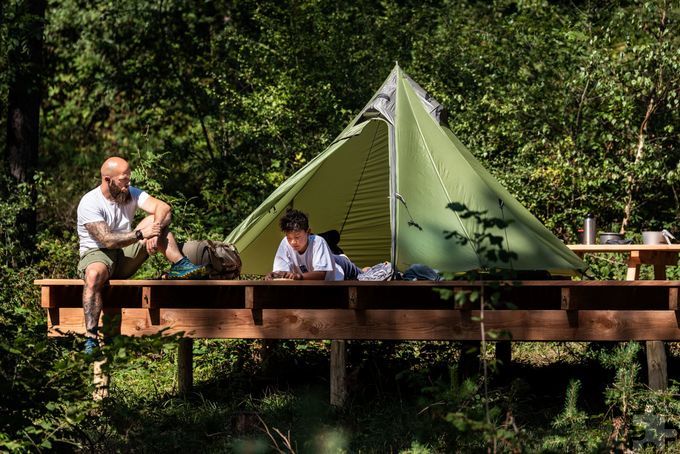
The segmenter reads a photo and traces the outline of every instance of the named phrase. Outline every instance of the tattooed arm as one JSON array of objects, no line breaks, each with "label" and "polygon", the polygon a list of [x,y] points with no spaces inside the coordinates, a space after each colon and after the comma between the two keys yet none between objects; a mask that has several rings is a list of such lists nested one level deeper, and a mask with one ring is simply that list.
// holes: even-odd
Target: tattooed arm
[{"label": "tattooed arm", "polygon": [[94,239],[105,248],[112,249],[122,248],[136,242],[137,240],[134,231],[128,232],[112,232],[109,227],[105,222],[101,221],[100,222],[86,223],[85,227],[91,236]]},{"label": "tattooed arm", "polygon": [[[131,244],[135,243],[137,239],[134,231],[128,232],[112,232],[109,227],[104,221],[88,223],[84,226],[91,236],[100,244],[105,248],[110,249],[115,249],[122,248]],[[159,224],[155,223],[140,229],[143,235],[146,239],[158,236],[161,232],[161,228]]]}]

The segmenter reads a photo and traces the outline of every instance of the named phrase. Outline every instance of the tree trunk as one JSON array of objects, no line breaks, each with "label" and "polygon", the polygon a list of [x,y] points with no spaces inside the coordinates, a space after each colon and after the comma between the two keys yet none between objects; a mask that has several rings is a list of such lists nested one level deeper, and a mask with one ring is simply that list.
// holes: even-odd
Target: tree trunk
[{"label": "tree trunk", "polygon": [[626,228],[629,223],[632,212],[633,204],[633,198],[637,181],[634,170],[644,157],[644,148],[646,137],[647,127],[652,115],[656,109],[657,105],[654,96],[651,96],[646,110],[645,116],[641,124],[638,134],[636,150],[633,168],[627,178],[626,203],[624,207],[624,215],[621,224],[620,233],[625,233]]},{"label": "tree trunk", "polygon": [[[661,103],[665,89],[663,65],[660,65],[658,69],[658,78],[649,94],[649,99],[644,117],[639,129],[633,169],[628,176],[627,180],[626,201],[624,208],[624,215],[621,224],[620,233],[624,234],[630,221],[634,202],[633,199],[635,190],[638,183],[635,173],[635,169],[644,157],[644,148],[646,140],[648,126],[652,116]],[[660,45],[664,35],[663,33],[666,28],[667,11],[666,9],[668,5],[664,4],[659,23],[659,33],[657,37]]]},{"label": "tree trunk", "polygon": [[[43,68],[42,59],[43,36],[46,0],[27,0],[18,3],[16,19],[10,27],[9,33],[16,38],[18,42],[27,42],[26,48],[16,47],[8,51],[8,60],[10,75],[8,98],[6,146],[6,170],[15,184],[32,183],[38,161],[39,131],[39,117],[42,89]],[[30,208],[21,212],[16,220],[21,242],[23,248],[32,248],[33,240],[36,230],[35,191],[32,191],[33,202]]]}]

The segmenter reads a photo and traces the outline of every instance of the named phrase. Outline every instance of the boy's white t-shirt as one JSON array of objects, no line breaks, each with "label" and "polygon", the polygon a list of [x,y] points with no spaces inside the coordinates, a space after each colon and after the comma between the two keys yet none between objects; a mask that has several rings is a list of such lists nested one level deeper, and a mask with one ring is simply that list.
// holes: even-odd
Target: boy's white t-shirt
[{"label": "boy's white t-shirt", "polygon": [[312,234],[308,236],[308,245],[304,253],[300,254],[291,247],[284,236],[277,250],[273,266],[273,271],[278,271],[299,273],[315,271],[326,271],[325,280],[332,281],[340,281],[344,280],[344,274],[341,267],[336,264],[332,253],[327,243],[322,237]]},{"label": "boy's white t-shirt", "polygon": [[131,195],[131,199],[126,205],[121,205],[105,197],[101,190],[101,186],[98,186],[83,196],[79,204],[77,211],[77,227],[80,243],[80,255],[90,249],[97,248],[101,249],[105,247],[98,243],[95,239],[91,237],[84,224],[103,221],[108,225],[112,232],[121,232],[126,233],[131,231],[132,222],[137,208],[143,204],[149,198],[149,194],[142,190],[135,187],[130,186],[129,191]]}]

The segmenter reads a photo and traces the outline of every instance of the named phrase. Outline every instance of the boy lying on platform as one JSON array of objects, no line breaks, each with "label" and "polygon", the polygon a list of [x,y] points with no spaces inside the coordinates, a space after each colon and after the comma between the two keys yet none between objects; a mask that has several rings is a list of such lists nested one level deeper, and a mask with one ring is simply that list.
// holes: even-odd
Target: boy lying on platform
[{"label": "boy lying on platform", "polygon": [[310,229],[307,215],[299,210],[289,209],[279,221],[280,227],[285,235],[279,246],[274,260],[273,271],[267,274],[265,279],[325,280],[331,281],[348,280],[356,279],[361,270],[344,255],[334,255],[326,241],[321,236],[312,234]]}]

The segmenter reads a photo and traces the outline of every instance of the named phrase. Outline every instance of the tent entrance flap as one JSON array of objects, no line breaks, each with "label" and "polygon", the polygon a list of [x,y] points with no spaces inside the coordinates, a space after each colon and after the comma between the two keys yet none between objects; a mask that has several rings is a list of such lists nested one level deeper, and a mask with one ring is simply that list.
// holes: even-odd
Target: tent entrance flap
[{"label": "tent entrance flap", "polygon": [[384,121],[378,119],[369,121],[360,135],[353,137],[344,144],[322,165],[299,193],[295,197],[295,207],[309,214],[312,232],[321,232],[333,229],[341,231],[341,246],[345,253],[359,266],[368,266],[382,261],[389,260],[390,252],[389,203],[388,126]]},{"label": "tent entrance flap", "polygon": [[341,246],[358,266],[368,266],[389,259],[390,251],[388,161],[388,124],[380,119],[374,119],[364,123],[357,133],[335,142],[326,150],[282,184],[261,206],[227,237],[227,241],[235,243],[241,255],[244,274],[264,274],[271,271],[274,255],[283,235],[279,228],[278,221],[289,205],[309,214],[311,231],[319,233],[328,230],[342,231]]},{"label": "tent entrance flap", "polygon": [[373,136],[371,140],[371,144],[365,157],[359,178],[355,186],[353,195],[345,214],[345,217],[339,230],[341,238],[348,220],[355,202],[359,193],[361,186],[364,181],[364,177],[366,173],[367,167],[373,153],[376,148],[376,139],[378,135],[379,128],[375,127],[373,132]]}]

